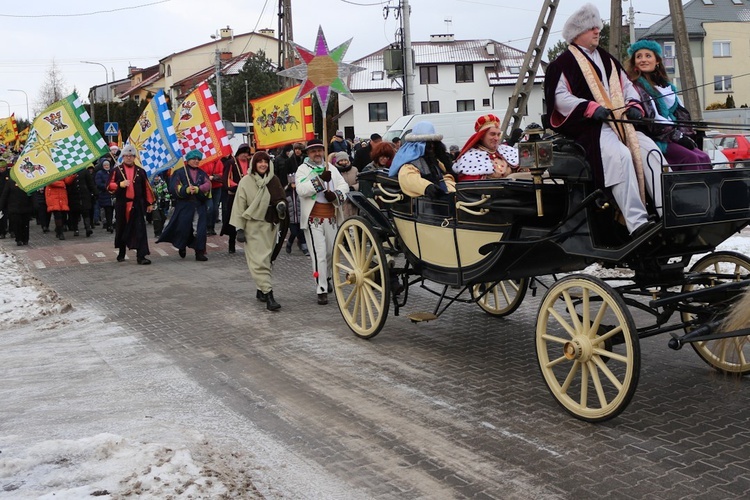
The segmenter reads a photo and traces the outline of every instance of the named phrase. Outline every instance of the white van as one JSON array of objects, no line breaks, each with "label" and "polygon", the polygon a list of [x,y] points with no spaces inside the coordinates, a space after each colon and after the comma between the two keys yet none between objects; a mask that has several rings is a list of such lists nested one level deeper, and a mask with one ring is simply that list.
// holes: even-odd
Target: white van
[{"label": "white van", "polygon": [[[461,149],[470,136],[474,134],[474,124],[479,117],[490,113],[496,115],[502,120],[505,116],[506,110],[495,109],[497,110],[470,111],[446,113],[407,115],[397,119],[388,129],[383,138],[386,141],[391,141],[397,137],[403,141],[404,137],[409,133],[418,122],[427,121],[433,124],[437,133],[443,135],[443,143],[448,147],[455,145]],[[525,117],[522,121],[522,129],[525,122]]]}]

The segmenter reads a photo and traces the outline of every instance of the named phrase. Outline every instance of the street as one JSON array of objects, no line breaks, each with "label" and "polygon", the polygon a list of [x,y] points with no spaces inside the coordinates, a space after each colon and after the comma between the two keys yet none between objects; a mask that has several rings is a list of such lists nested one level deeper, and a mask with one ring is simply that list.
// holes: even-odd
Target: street
[{"label": "street", "polygon": [[[275,496],[286,498],[300,496],[299,481],[306,474],[326,475],[329,490],[323,492],[314,480],[302,497],[430,499],[449,498],[508,499],[569,498],[710,499],[750,496],[750,393],[747,380],[720,375],[700,359],[688,345],[678,352],[667,348],[668,335],[641,340],[641,377],[633,401],[618,418],[596,425],[574,419],[557,405],[542,381],[534,350],[534,325],[540,298],[528,294],[520,308],[507,318],[492,318],[473,304],[455,304],[435,322],[413,324],[405,317],[409,312],[433,309],[435,298],[416,289],[398,318],[390,314],[382,333],[368,341],[359,339],[345,326],[332,295],[329,306],[317,306],[309,260],[295,247],[292,254],[282,253],[274,266],[274,295],[282,306],[280,312],[268,312],[257,299],[240,244],[236,255],[228,254],[224,237],[209,237],[208,262],[196,262],[191,252],[182,261],[173,247],[150,240],[152,266],[136,266],[134,251],[125,263],[117,263],[111,235],[98,228],[91,238],[70,236],[61,242],[32,224],[31,245],[17,248],[5,239],[0,245],[26,263],[33,274],[76,307],[91,308],[139,339],[145,348],[164,357],[204,391],[244,421],[224,421],[219,412],[212,432],[227,453],[253,448],[253,435],[242,434],[245,423],[295,460],[273,474]],[[297,486],[286,488],[284,477]]]}]

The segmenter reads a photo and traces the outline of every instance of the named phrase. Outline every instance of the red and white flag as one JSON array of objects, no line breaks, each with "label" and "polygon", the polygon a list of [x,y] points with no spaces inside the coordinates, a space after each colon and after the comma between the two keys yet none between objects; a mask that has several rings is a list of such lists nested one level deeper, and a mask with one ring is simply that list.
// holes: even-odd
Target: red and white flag
[{"label": "red and white flag", "polygon": [[204,156],[200,163],[202,164],[212,162],[231,153],[231,146],[207,82],[202,82],[197,89],[187,96],[177,109],[173,120],[176,134],[179,141],[183,156],[192,150],[200,150]]}]

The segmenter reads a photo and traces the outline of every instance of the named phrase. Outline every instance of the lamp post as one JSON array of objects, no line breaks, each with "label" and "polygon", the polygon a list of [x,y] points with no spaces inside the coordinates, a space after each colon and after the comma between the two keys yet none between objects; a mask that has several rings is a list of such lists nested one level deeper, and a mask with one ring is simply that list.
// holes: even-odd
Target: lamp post
[{"label": "lamp post", "polygon": [[12,115],[11,114],[11,111],[9,102],[4,100],[0,100],[0,102],[5,103],[8,107],[8,116]]},{"label": "lamp post", "polygon": [[8,91],[20,92],[24,93],[26,102],[27,117],[27,121],[31,124],[30,117],[28,100],[28,96],[26,92],[22,90],[18,89],[8,89]]},{"label": "lamp post", "polygon": [[105,65],[101,63],[94,62],[88,61],[80,61],[81,63],[97,65],[101,66],[105,70],[106,93],[106,100],[107,118],[107,122],[111,121],[110,120],[110,114],[109,105],[110,101],[109,97],[110,91],[109,86],[108,71]]},{"label": "lamp post", "polygon": [[221,53],[219,47],[219,42],[221,38],[220,34],[216,33],[209,36],[216,41],[215,48],[215,69],[216,91],[217,92],[216,99],[216,103],[219,114],[219,116],[223,118],[222,109],[222,100],[221,77]]}]

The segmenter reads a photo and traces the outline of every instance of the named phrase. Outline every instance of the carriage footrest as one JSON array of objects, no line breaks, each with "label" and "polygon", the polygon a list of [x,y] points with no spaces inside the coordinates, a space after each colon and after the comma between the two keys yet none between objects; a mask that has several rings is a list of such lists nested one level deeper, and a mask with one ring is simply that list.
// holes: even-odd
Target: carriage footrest
[{"label": "carriage footrest", "polygon": [[435,320],[439,317],[433,313],[425,312],[416,312],[408,315],[407,318],[415,323]]}]

